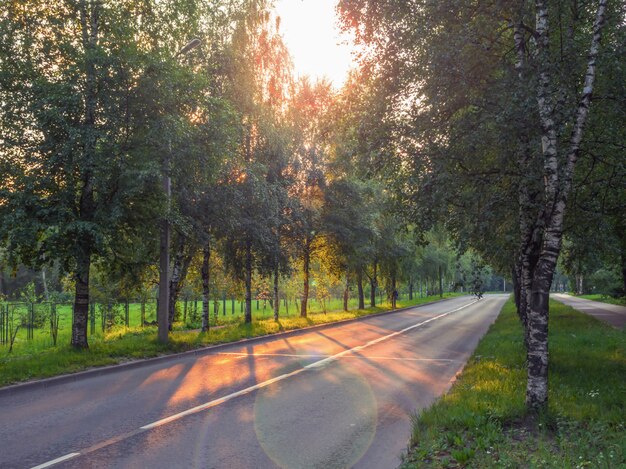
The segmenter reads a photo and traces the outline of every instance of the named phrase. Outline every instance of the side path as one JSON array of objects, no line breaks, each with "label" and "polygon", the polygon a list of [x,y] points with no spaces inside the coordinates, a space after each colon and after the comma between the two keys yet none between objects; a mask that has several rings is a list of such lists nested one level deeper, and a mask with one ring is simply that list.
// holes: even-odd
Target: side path
[{"label": "side path", "polygon": [[553,294],[552,297],[558,301],[577,310],[595,317],[600,320],[616,328],[624,330],[626,326],[626,307],[574,297],[566,294]]}]

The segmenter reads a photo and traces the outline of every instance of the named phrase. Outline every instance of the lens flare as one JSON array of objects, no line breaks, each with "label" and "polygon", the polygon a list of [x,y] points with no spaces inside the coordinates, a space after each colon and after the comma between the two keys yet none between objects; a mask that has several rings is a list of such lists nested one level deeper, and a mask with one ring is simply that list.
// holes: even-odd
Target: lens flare
[{"label": "lens flare", "polygon": [[[351,369],[349,362],[337,361],[318,370],[305,372],[291,379],[260,390],[256,397],[254,411],[255,416],[254,425],[259,443],[267,455],[281,468],[339,468],[352,467],[365,453],[373,441],[377,424],[377,404],[369,383],[357,372]],[[318,411],[321,404],[326,408],[325,412]]]}]

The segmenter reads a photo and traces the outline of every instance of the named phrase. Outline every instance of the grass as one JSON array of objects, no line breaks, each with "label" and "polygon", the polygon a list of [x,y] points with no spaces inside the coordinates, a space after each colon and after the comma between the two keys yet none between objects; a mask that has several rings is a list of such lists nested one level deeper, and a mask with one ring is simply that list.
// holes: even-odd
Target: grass
[{"label": "grass", "polygon": [[626,361],[624,333],[557,302],[550,302],[550,342],[549,408],[546,414],[535,420],[526,415],[524,406],[526,375],[522,331],[513,304],[510,300],[497,320],[483,339],[450,392],[415,418],[409,453],[402,468],[442,468],[461,467],[484,468],[626,468]]},{"label": "grass", "polygon": [[[211,326],[221,325],[239,322],[243,314],[243,303],[236,300],[227,299],[225,302],[221,300],[216,302],[212,301],[209,306],[209,318]],[[17,331],[16,346],[37,350],[53,345],[49,326],[46,321],[43,327],[34,329],[33,339],[27,339],[27,330],[24,326]],[[69,342],[71,336],[72,304],[60,304],[56,306],[59,319],[59,330],[58,343]],[[253,318],[257,319],[270,318],[273,313],[268,301],[253,300],[252,305]],[[191,319],[194,314],[198,317],[201,315],[202,301],[187,301],[187,308],[186,323],[191,328],[199,328],[199,319],[194,323]],[[130,329],[141,328],[141,303],[129,303],[128,325]],[[94,335],[101,335],[105,332],[102,319],[103,314],[110,318],[110,312],[106,313],[102,311],[101,304],[95,307]],[[114,314],[114,323],[118,325],[124,325],[125,321],[124,303],[113,304]],[[299,315],[299,310],[292,300],[286,309],[285,303],[281,301],[281,315],[287,317],[294,317]],[[156,302],[146,302],[145,307],[145,321],[149,323],[156,320]],[[11,306],[14,317],[27,316],[28,304],[22,303]],[[314,314],[322,311],[322,305],[312,298],[309,302],[309,311]],[[333,299],[327,303],[327,310],[336,310],[341,309],[343,305],[342,300]],[[36,305],[39,314],[47,317],[49,313],[49,305],[45,304]],[[178,301],[177,306],[182,317],[185,308],[184,302]],[[354,298],[350,298],[349,308],[356,308],[358,301]],[[217,314],[215,314],[215,306],[217,306]],[[88,331],[91,335],[91,326]]]},{"label": "grass", "polygon": [[[14,353],[34,353],[54,346],[48,321],[44,319],[43,326],[33,329],[33,337],[29,339],[26,327],[22,327],[18,330],[14,346]],[[240,323],[243,316],[243,302],[229,299],[225,301],[211,301],[209,305],[209,320],[211,327]],[[181,300],[176,304],[180,312],[181,327],[187,329],[200,329],[200,318],[202,307],[202,301],[188,301],[186,319],[183,320],[185,305]],[[56,308],[59,322],[57,344],[69,343],[71,336],[72,304],[58,304]],[[99,303],[95,309],[93,333],[90,323],[87,333],[96,340],[100,340],[107,335],[108,326],[104,327],[102,317],[111,318],[111,312],[104,313]],[[311,297],[308,304],[308,312],[312,314],[323,313],[325,306],[327,311],[337,311],[343,308],[343,299],[332,299],[323,305]],[[254,320],[273,318],[273,311],[268,301],[252,300],[252,312]],[[128,326],[127,330],[135,331],[141,328],[141,303],[129,303]],[[281,317],[290,318],[299,317],[299,303],[281,301]],[[112,324],[125,327],[124,303],[112,304],[114,310]],[[18,325],[20,316],[27,318],[29,305],[25,303],[11,305],[11,310]],[[147,302],[145,306],[145,321],[149,323],[156,320],[156,302]],[[49,304],[35,304],[38,315],[48,318],[50,312]],[[358,298],[349,298],[349,309],[357,309]],[[192,319],[195,310],[196,321]],[[0,356],[3,351],[0,344]],[[383,305],[387,305],[376,298]]]},{"label": "grass", "polygon": [[608,295],[602,294],[589,294],[585,295],[580,295],[576,297],[580,298],[596,301],[623,306],[626,306],[626,297],[620,297],[616,298]]},{"label": "grass", "polygon": [[[49,377],[67,373],[71,373],[94,367],[115,364],[134,359],[147,358],[195,349],[204,346],[223,343],[321,324],[356,318],[388,310],[390,305],[384,304],[377,307],[363,310],[353,309],[347,312],[339,311],[323,313],[313,307],[307,318],[300,318],[293,307],[289,308],[290,316],[281,315],[278,321],[274,321],[269,312],[254,312],[253,324],[244,324],[242,315],[218,316],[218,324],[222,327],[214,327],[206,333],[202,333],[197,329],[189,329],[195,325],[177,323],[170,337],[170,343],[163,345],[156,340],[157,331],[156,327],[134,327],[116,326],[105,332],[99,331],[89,337],[90,349],[83,351],[73,350],[69,345],[69,337],[59,333],[58,345],[54,348],[44,330],[37,333],[46,336],[40,340],[22,340],[16,343],[12,353],[8,353],[8,347],[0,347],[0,387],[26,380]],[[432,296],[410,300],[398,301],[398,307],[410,306],[438,300],[440,296]],[[445,298],[461,295],[456,293],[446,293]]]}]

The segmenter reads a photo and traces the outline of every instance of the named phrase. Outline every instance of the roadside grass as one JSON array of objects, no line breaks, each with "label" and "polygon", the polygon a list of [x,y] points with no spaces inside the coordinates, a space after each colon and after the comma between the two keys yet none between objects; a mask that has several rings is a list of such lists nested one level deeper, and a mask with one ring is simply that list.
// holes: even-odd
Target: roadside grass
[{"label": "roadside grass", "polygon": [[[55,348],[46,342],[26,342],[8,354],[8,347],[0,348],[0,387],[18,382],[76,372],[95,367],[116,364],[131,360],[152,357],[191,350],[210,345],[233,342],[243,339],[267,335],[283,331],[291,330],[365,316],[389,310],[390,306],[385,303],[380,306],[359,310],[324,312],[309,312],[307,319],[296,316],[280,316],[278,321],[274,321],[273,317],[260,318],[256,314],[251,324],[245,324],[242,316],[235,316],[204,333],[197,329],[189,329],[194,325],[176,323],[168,344],[163,344],[157,341],[157,328],[153,326],[145,328],[117,326],[103,333],[99,333],[89,336],[90,349],[82,351],[73,350],[69,345],[69,335],[66,341],[60,335],[59,344]],[[439,300],[439,295],[410,300],[398,301],[397,308],[416,305]],[[462,295],[458,293],[446,293],[444,299]]]},{"label": "roadside grass", "polygon": [[501,467],[522,468],[626,468],[626,347],[625,334],[558,302],[550,302],[550,334],[549,410],[535,420],[526,414],[524,406],[526,375],[522,329],[517,318],[513,302],[509,301],[448,393],[414,419],[414,425],[409,451],[401,468],[451,468],[460,467],[483,468]]},{"label": "roadside grass", "polygon": [[622,306],[626,306],[626,297],[619,297],[617,298],[602,294],[588,294],[586,295],[579,295],[575,297],[579,298],[586,299],[605,303],[618,305]]},{"label": "roadside grass", "polygon": [[[23,348],[33,351],[53,345],[53,341],[50,334],[49,311],[45,305],[35,305],[44,308],[38,312],[44,315],[46,319],[42,321],[43,327],[34,328],[32,339],[28,340],[26,327],[21,327],[17,332],[14,349]],[[244,303],[239,301],[230,299],[223,300],[211,300],[209,307],[209,321],[211,326],[216,326],[241,322],[243,315]],[[106,334],[104,322],[111,321],[121,326],[125,321],[124,303],[109,305],[109,312],[103,312],[101,303],[97,305],[94,320],[94,336]],[[178,301],[177,306],[180,321],[190,328],[199,328],[202,305],[201,301],[190,300],[186,302]],[[57,304],[56,309],[58,320],[58,343],[68,343],[71,337],[72,304]],[[309,302],[309,312],[313,314],[323,312],[324,308],[328,311],[335,311],[343,308],[343,303],[341,299],[332,299],[323,304],[312,297]],[[254,319],[261,319],[273,317],[273,311],[268,301],[260,300],[252,300],[252,313]],[[128,319],[129,329],[141,329],[141,303],[128,303]],[[292,300],[286,304],[281,300],[281,316],[290,317],[299,316],[299,304]],[[145,303],[145,315],[144,319],[148,324],[156,320],[156,301]],[[14,314],[16,324],[20,323],[20,316],[27,317],[29,304],[22,303],[15,306]],[[358,299],[350,297],[349,308],[356,309],[358,304]],[[91,337],[91,324],[87,330]],[[193,321],[194,316],[198,319]]]}]

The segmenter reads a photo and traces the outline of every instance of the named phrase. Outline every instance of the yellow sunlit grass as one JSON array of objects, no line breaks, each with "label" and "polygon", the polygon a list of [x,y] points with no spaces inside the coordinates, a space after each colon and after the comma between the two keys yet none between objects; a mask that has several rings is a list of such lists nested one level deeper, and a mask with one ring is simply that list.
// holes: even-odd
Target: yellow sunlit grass
[{"label": "yellow sunlit grass", "polygon": [[[525,407],[526,370],[522,328],[512,300],[505,305],[499,318],[481,342],[451,391],[429,408],[423,411],[415,422],[412,443],[415,447],[401,468],[460,467],[491,468],[497,460],[500,467],[622,467],[623,455],[623,396],[617,391],[623,381],[624,349],[622,333],[566,306],[550,302],[550,399],[548,412],[537,419],[527,416]],[[616,464],[603,464],[612,459]]]}]

